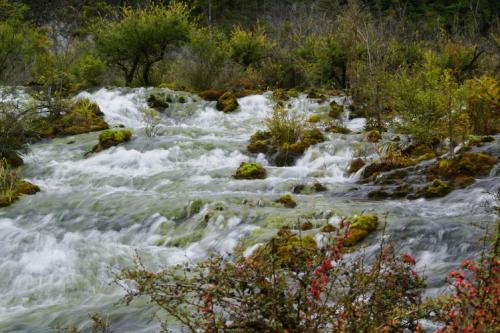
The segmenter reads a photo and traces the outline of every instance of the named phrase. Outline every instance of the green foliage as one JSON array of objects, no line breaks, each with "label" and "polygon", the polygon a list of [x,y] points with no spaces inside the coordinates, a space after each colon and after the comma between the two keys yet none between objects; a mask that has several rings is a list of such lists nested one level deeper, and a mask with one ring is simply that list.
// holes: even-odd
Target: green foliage
[{"label": "green foliage", "polygon": [[27,9],[25,6],[5,0],[0,0],[0,83],[9,81],[18,83],[20,74],[24,74],[24,67],[32,62],[39,44],[39,36],[37,31],[32,27],[30,23],[24,20],[24,14]]},{"label": "green foliage", "polygon": [[22,115],[22,111],[17,108],[14,104],[0,100],[0,160],[6,160],[6,162],[14,166],[19,166],[23,164],[21,157],[21,154],[28,152],[28,138],[26,121]]},{"label": "green foliage", "polygon": [[287,110],[282,104],[278,103],[274,109],[273,114],[265,120],[267,130],[270,134],[272,145],[276,147],[283,147],[284,145],[296,143],[301,137],[304,131],[304,120],[294,111]]},{"label": "green foliage", "polygon": [[121,18],[117,21],[111,22],[103,20],[96,29],[96,38],[97,50],[109,64],[116,67],[123,72],[126,84],[130,85],[140,70],[142,74],[138,81],[145,85],[150,85],[150,73],[154,65],[164,59],[168,51],[188,41],[192,26],[190,22],[188,7],[181,3],[173,2],[167,7],[155,5],[135,9],[126,7],[122,9]]},{"label": "green foliage", "polygon": [[230,57],[236,62],[246,67],[253,65],[257,65],[269,54],[272,45],[269,41],[262,27],[257,26],[254,31],[247,31],[236,25],[232,33],[229,41]]},{"label": "green foliage", "polygon": [[500,132],[500,83],[494,78],[487,76],[482,76],[484,77],[469,80],[465,82],[467,112],[470,120],[474,134],[495,134]]},{"label": "green foliage", "polygon": [[454,146],[459,139],[464,140],[469,130],[468,118],[464,110],[464,102],[463,87],[455,81],[448,70],[444,70],[436,64],[436,57],[431,51],[425,55],[425,64],[420,68],[412,71],[404,70],[397,74],[391,86],[391,105],[401,119],[394,124],[404,133],[411,134],[418,143],[431,143],[436,139],[448,138],[450,142],[449,150],[452,157]]},{"label": "green foliage", "polygon": [[90,87],[99,85],[100,82],[102,82],[102,77],[106,70],[106,63],[98,56],[95,54],[89,53],[84,55],[80,58],[76,60],[72,66],[71,70],[74,76],[76,81],[80,87]]},{"label": "green foliage", "polygon": [[331,330],[337,332],[367,332],[417,330],[417,321],[423,314],[421,297],[425,281],[414,271],[415,260],[409,255],[397,256],[391,247],[384,247],[372,264],[367,264],[362,256],[348,260],[344,257],[343,236],[337,232],[324,246],[318,245],[312,236],[280,230],[277,235],[246,257],[239,252],[228,258],[215,255],[202,262],[170,268],[154,273],[147,270],[140,262],[134,268],[123,270],[116,280],[128,293],[124,300],[128,303],[139,297],[147,297],[161,309],[174,318],[176,323],[164,322],[164,327],[172,327],[177,324],[194,333],[200,329],[209,332],[223,331],[246,332],[306,332],[317,333]]}]

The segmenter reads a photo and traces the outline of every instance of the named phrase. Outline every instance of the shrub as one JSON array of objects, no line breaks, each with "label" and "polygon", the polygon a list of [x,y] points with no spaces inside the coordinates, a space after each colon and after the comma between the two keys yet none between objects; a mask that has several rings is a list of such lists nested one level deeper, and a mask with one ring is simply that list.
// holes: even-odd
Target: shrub
[{"label": "shrub", "polygon": [[270,132],[271,140],[274,147],[281,147],[286,144],[292,144],[298,141],[301,137],[304,130],[304,121],[296,112],[287,110],[282,104],[278,103],[274,109],[272,116],[265,120],[268,132]]},{"label": "shrub", "polygon": [[125,301],[129,303],[138,297],[145,296],[192,333],[201,330],[207,332],[227,331],[244,332],[306,332],[317,333],[326,331],[345,332],[415,331],[419,329],[417,321],[420,314],[421,295],[424,287],[423,281],[414,270],[415,260],[409,255],[398,256],[390,246],[384,247],[372,264],[367,264],[362,257],[348,262],[343,254],[343,236],[338,232],[326,246],[319,246],[312,237],[281,230],[278,234],[246,258],[239,250],[233,257],[211,256],[207,261],[170,268],[157,272],[150,272],[139,262],[136,267],[124,270],[118,275],[117,282],[127,290]]},{"label": "shrub", "polygon": [[242,27],[236,26],[233,31],[229,42],[230,56],[234,61],[246,67],[261,62],[268,54],[272,46],[272,45],[268,40],[262,27],[258,27],[253,31],[246,31],[241,28]]},{"label": "shrub", "polygon": [[21,154],[28,152],[28,140],[25,120],[21,117],[22,112],[13,104],[0,101],[0,160],[4,159],[13,166],[19,166],[23,164]]}]

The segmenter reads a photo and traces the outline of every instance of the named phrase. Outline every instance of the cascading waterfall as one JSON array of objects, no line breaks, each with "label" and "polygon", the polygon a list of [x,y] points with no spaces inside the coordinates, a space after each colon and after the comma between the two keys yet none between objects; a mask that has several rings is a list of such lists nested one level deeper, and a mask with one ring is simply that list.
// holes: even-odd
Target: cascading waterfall
[{"label": "cascading waterfall", "polygon": [[[75,98],[88,98],[97,103],[111,126],[123,126],[134,130],[132,142],[84,158],[84,154],[96,143],[98,132],[32,144],[22,175],[42,188],[42,192],[22,199],[11,206],[0,210],[0,332],[51,332],[50,327],[58,323],[65,325],[84,322],[90,312],[111,313],[116,331],[124,332],[150,332],[156,324],[150,321],[153,311],[147,304],[135,303],[128,307],[115,305],[124,292],[112,282],[114,270],[132,265],[135,254],[139,255],[146,266],[153,269],[204,257],[210,249],[228,253],[240,240],[253,239],[272,230],[265,222],[269,217],[303,215],[327,219],[368,211],[387,216],[387,234],[395,243],[398,250],[411,252],[428,278],[428,294],[440,293],[446,273],[457,266],[462,259],[474,257],[480,249],[477,240],[482,231],[472,225],[493,221],[494,217],[483,203],[491,198],[486,192],[493,191],[499,179],[497,170],[466,189],[454,191],[445,198],[433,200],[389,200],[382,203],[365,199],[371,185],[358,184],[359,173],[349,177],[346,171],[357,150],[364,148],[362,134],[330,134],[326,142],[309,148],[293,167],[268,167],[267,179],[247,181],[235,180],[230,177],[241,162],[255,159],[245,151],[249,137],[264,126],[264,119],[272,113],[273,103],[269,94],[250,96],[239,99],[240,111],[228,115],[214,109],[214,104],[187,95],[188,103],[174,103],[161,117],[161,135],[150,138],[144,134],[145,123],[140,110],[146,106],[147,89],[103,89],[90,93],[82,93]],[[295,195],[300,206],[292,210],[260,204],[291,190],[295,185],[315,182],[326,185],[329,191],[308,195]],[[305,113],[318,107],[317,103],[302,96],[291,101],[291,106]],[[345,124],[354,132],[362,130],[364,119],[353,119]],[[368,245],[364,250],[369,253],[376,250],[376,245]],[[258,155],[257,160],[267,166],[266,156]],[[367,244],[376,244],[377,234],[368,239]],[[344,98],[335,98],[336,103],[349,103]],[[209,219],[200,225],[206,215]]]}]

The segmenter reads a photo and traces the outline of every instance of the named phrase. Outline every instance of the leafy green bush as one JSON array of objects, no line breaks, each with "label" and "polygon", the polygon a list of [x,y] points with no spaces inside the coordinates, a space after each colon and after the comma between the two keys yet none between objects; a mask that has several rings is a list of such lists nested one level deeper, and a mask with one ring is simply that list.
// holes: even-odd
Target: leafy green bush
[{"label": "leafy green bush", "polygon": [[230,57],[236,62],[246,67],[257,64],[263,60],[268,54],[272,46],[267,37],[262,27],[257,26],[254,31],[247,31],[238,26],[233,29],[229,43]]},{"label": "leafy green bush", "polygon": [[97,51],[108,63],[123,72],[126,85],[130,85],[140,70],[141,74],[139,80],[144,85],[150,85],[150,74],[153,66],[165,58],[167,51],[188,41],[192,26],[189,17],[190,13],[186,5],[179,2],[173,2],[167,7],[160,5],[152,5],[135,9],[127,7],[122,8],[121,19],[114,22],[103,20],[96,29],[96,36]]}]

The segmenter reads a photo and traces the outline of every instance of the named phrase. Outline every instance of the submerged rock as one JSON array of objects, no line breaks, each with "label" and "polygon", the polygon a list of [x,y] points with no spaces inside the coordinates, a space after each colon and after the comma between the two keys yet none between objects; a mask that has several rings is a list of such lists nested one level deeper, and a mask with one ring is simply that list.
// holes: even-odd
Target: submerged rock
[{"label": "submerged rock", "polygon": [[92,152],[99,152],[109,148],[129,141],[132,137],[132,132],[129,130],[116,129],[112,130],[106,130],[99,134],[99,143],[93,147]]},{"label": "submerged rock", "polygon": [[233,178],[238,179],[265,179],[266,177],[266,171],[263,167],[263,166],[258,163],[252,162],[243,162],[239,167],[236,172],[233,176]]},{"label": "submerged rock", "polygon": [[324,192],[328,190],[327,187],[320,183],[316,182],[317,183],[309,184],[303,184],[295,185],[292,190],[293,193],[298,194],[306,195],[320,192]]}]

